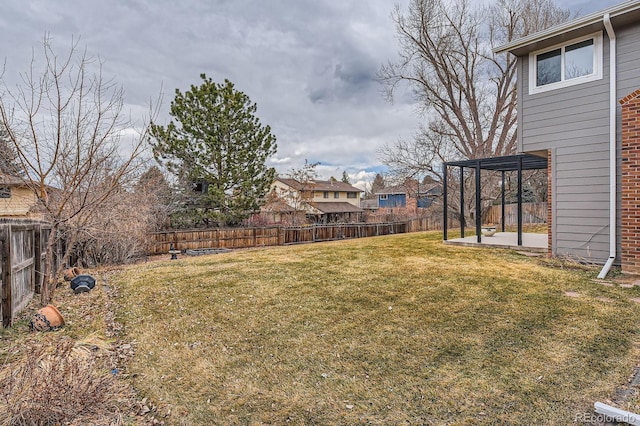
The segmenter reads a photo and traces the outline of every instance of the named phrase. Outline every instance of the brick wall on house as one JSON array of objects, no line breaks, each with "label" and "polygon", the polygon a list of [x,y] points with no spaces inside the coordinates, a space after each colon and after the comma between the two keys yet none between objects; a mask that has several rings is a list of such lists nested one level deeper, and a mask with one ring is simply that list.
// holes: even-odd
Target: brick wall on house
[{"label": "brick wall on house", "polygon": [[621,264],[623,273],[640,274],[640,148],[640,88],[619,101],[622,107],[622,144],[621,148],[622,152],[621,213],[621,226],[622,230],[621,245]]}]

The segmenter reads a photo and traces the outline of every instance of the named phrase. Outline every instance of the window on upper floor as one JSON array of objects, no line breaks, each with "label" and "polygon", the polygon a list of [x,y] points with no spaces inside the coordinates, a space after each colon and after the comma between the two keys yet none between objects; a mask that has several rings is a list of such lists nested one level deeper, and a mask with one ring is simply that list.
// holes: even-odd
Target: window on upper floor
[{"label": "window on upper floor", "polygon": [[334,198],[336,199],[340,198],[340,193],[336,191],[335,193],[334,191]]},{"label": "window on upper floor", "polygon": [[594,34],[543,50],[532,52],[529,56],[529,93],[533,94],[595,80],[602,78],[602,31]]},{"label": "window on upper floor", "polygon": [[357,197],[357,193],[355,192],[348,192],[347,194],[347,198],[350,199],[356,199]]},{"label": "window on upper floor", "polygon": [[9,187],[0,187],[0,198],[11,198],[11,188]]},{"label": "window on upper floor", "polygon": [[388,197],[387,194],[384,194],[379,196],[380,198],[378,199],[383,200],[387,200]]},{"label": "window on upper floor", "polygon": [[328,199],[329,197],[329,193],[328,191],[324,191],[323,194],[323,198]]}]

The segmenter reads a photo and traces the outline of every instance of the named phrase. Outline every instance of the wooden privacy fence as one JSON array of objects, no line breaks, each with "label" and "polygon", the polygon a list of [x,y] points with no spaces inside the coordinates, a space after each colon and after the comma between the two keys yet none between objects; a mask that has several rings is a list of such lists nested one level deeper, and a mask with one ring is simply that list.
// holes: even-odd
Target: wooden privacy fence
[{"label": "wooden privacy fence", "polygon": [[287,227],[280,226],[253,228],[224,228],[168,231],[151,234],[149,244],[149,254],[167,254],[172,247],[177,250],[215,248],[243,248],[284,245],[367,237],[419,231],[421,226],[427,225],[429,221],[417,219],[416,221],[385,223],[367,223],[318,225]]},{"label": "wooden privacy fence", "polygon": [[0,226],[0,315],[3,327],[8,327],[19,312],[26,307],[35,292],[39,292],[42,284],[47,242],[51,231],[50,225],[37,222],[17,221],[1,221]]},{"label": "wooden privacy fence", "polygon": [[[148,254],[167,254],[172,247],[177,250],[219,248],[246,248],[266,246],[273,246],[367,237],[392,234],[416,232],[442,229],[442,216],[437,214],[405,221],[378,223],[358,223],[300,226],[281,226],[246,228],[224,228],[180,230],[158,232],[150,234]],[[547,203],[523,203],[523,223],[546,223]],[[507,225],[517,225],[517,205],[511,204],[505,206],[505,221]],[[501,223],[501,206],[493,206],[488,213],[486,223]],[[459,221],[451,216],[448,221],[449,228],[459,228]]]},{"label": "wooden privacy fence", "polygon": [[[540,203],[522,203],[523,217],[523,223],[532,224],[547,222],[547,202],[542,202]],[[505,225],[510,226],[517,226],[517,204],[507,204],[505,207]],[[501,206],[497,205],[490,208],[485,219],[484,223],[492,223],[497,224],[501,223]]]}]

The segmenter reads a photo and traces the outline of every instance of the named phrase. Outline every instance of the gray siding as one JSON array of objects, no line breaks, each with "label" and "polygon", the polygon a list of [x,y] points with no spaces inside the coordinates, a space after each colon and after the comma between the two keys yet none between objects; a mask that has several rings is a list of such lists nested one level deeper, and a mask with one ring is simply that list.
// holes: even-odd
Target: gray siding
[{"label": "gray siding", "polygon": [[520,76],[518,89],[521,96],[519,138],[523,152],[553,149],[555,154],[552,164],[553,194],[553,233],[554,252],[558,255],[569,255],[592,262],[603,263],[609,256],[609,101],[609,58],[608,39],[605,34],[603,44],[603,79],[595,81],[532,95],[528,94],[528,57],[521,58]]},{"label": "gray siding", "polygon": [[[553,182],[553,238],[555,254],[570,255],[591,261],[604,262],[609,254],[609,41],[605,32],[603,44],[603,79],[597,81],[533,95],[528,95],[528,57],[520,58],[518,89],[519,93],[518,108],[522,112],[519,117],[519,147],[522,152],[552,149],[554,160],[552,164]],[[616,101],[640,88],[640,26],[635,25],[623,28],[615,28],[617,39],[617,86]],[[617,104],[617,184],[617,204],[618,208],[617,227],[617,250],[619,260],[621,231],[620,224],[621,163],[620,144],[621,137],[620,120],[620,106]]]}]

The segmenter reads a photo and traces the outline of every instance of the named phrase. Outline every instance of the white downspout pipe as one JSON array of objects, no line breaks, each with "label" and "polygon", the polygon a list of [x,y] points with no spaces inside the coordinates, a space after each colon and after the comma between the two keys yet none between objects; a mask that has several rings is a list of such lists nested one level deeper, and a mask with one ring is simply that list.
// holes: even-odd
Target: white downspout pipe
[{"label": "white downspout pipe", "polygon": [[616,60],[617,53],[616,48],[616,36],[611,23],[609,12],[603,16],[603,21],[609,40],[609,48],[610,64],[609,68],[610,82],[610,94],[609,123],[610,135],[609,133],[610,151],[610,220],[610,254],[608,259],[598,276],[599,279],[604,279],[611,267],[615,259],[616,255],[617,236],[616,235],[617,210],[616,166],[617,142],[616,144],[617,130],[617,118],[616,113],[617,109],[616,76],[617,73]]}]

